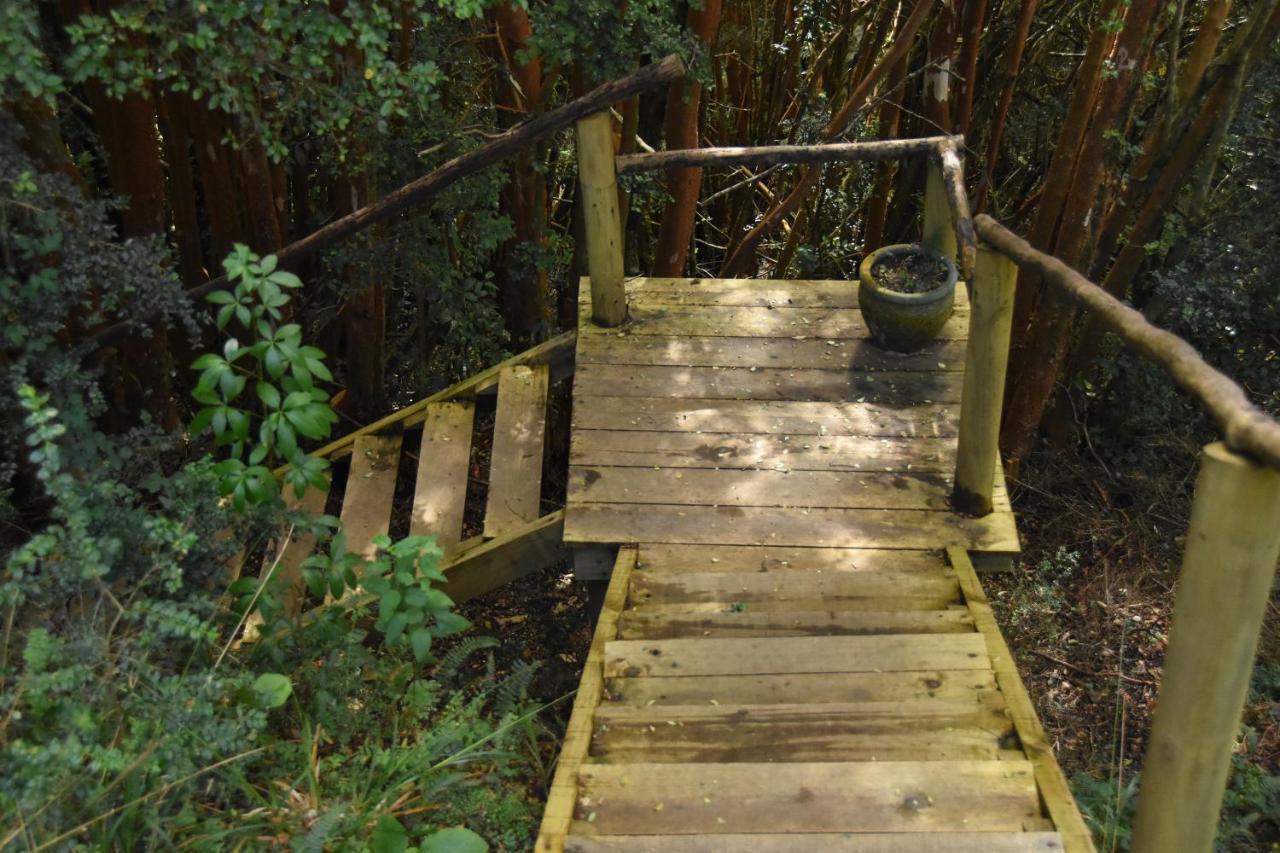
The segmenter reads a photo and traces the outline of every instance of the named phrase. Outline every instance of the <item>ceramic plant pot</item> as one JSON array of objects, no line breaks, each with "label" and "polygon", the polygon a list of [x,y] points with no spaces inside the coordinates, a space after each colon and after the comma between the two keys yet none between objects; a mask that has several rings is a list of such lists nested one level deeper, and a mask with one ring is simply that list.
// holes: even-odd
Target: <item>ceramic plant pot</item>
[{"label": "ceramic plant pot", "polygon": [[[921,244],[896,244],[883,247],[867,255],[859,265],[859,305],[875,343],[882,348],[898,352],[908,353],[920,350],[935,338],[952,313],[958,274],[955,264],[948,258]],[[944,265],[946,270],[945,283],[917,292],[899,292],[880,282],[872,272],[881,261],[901,258],[911,254],[923,255]]]}]

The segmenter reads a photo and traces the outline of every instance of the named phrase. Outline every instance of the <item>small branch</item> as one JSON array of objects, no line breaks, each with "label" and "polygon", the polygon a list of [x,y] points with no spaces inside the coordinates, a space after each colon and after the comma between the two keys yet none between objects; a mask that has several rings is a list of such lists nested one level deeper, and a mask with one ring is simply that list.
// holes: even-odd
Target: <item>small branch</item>
[{"label": "small branch", "polygon": [[1038,650],[1032,650],[1033,654],[1088,677],[1097,678],[1117,678],[1132,683],[1150,686],[1158,686],[1158,682],[1150,679],[1141,679],[1118,672],[1098,672],[1089,670]]}]

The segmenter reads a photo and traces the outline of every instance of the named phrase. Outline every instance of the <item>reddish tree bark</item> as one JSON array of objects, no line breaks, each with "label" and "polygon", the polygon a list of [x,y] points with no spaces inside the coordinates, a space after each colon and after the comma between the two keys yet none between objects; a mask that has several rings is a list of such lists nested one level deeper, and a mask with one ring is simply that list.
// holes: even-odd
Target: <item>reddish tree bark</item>
[{"label": "reddish tree bark", "polygon": [[[868,75],[859,82],[822,134],[823,140],[830,140],[844,132],[855,113],[864,106],[875,85],[910,49],[913,37],[923,24],[934,5],[930,0],[917,0],[910,16],[896,35],[894,43],[888,52]],[[797,210],[817,180],[821,170],[805,167],[798,171],[795,185],[785,198],[775,204],[737,245],[722,267],[721,275],[727,277],[741,274],[754,260],[754,256],[761,240],[779,226],[784,218]]]},{"label": "reddish tree bark", "polygon": [[[1055,241],[1055,254],[1068,265],[1080,265],[1084,243],[1088,233],[1087,222],[1104,168],[1104,155],[1109,131],[1123,130],[1137,80],[1151,46],[1158,0],[1131,0],[1110,61],[1115,72],[1103,82],[1093,118],[1077,157],[1069,191],[1064,201]],[[1055,291],[1046,293],[1032,319],[1002,430],[1002,447],[1010,457],[1017,461],[1027,454],[1052,392],[1067,349],[1068,334],[1076,311]]]},{"label": "reddish tree bark", "polygon": [[983,211],[994,176],[995,164],[1003,131],[1012,102],[1030,29],[1038,4],[1038,0],[1023,0],[1013,40],[1009,52],[1004,84],[989,135],[985,158],[984,173],[973,210],[975,214]]},{"label": "reddish tree bark", "polygon": [[[702,177],[701,168],[670,169],[667,174],[667,189],[672,199],[665,206],[656,246],[653,273],[657,276],[680,276],[684,274]],[[667,97],[665,135],[667,149],[697,148],[699,144],[699,113],[701,84],[693,79],[687,86],[683,80],[670,85]],[[686,25],[710,51],[715,42],[721,11],[721,0],[705,0],[701,9],[690,8]]]},{"label": "reddish tree bark", "polygon": [[[495,277],[498,285],[505,324],[518,348],[531,343],[548,327],[550,319],[549,293],[546,272],[522,252],[522,247],[544,247],[546,238],[547,193],[545,179],[535,168],[536,149],[520,152],[508,165],[508,179],[501,196],[502,208],[513,220],[515,234],[504,246]],[[508,2],[495,7],[493,14],[495,27],[494,58],[499,68],[493,83],[500,127],[509,127],[539,109],[542,99],[542,69],[540,59],[520,62],[519,55],[533,32],[526,11]]]}]

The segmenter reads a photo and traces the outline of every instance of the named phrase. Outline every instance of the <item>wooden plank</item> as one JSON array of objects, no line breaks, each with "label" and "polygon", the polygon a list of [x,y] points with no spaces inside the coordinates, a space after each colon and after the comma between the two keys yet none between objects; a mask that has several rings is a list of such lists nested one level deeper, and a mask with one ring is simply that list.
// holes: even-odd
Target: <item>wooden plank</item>
[{"label": "wooden plank", "polygon": [[911,372],[887,371],[873,373],[810,369],[685,367],[584,364],[578,366],[574,391],[581,396],[659,397],[749,400],[785,400],[835,402],[867,402],[903,408],[920,404],[959,403],[963,375],[952,371]]},{"label": "wooden plank", "polygon": [[500,375],[484,530],[484,536],[494,537],[539,518],[546,423],[547,395],[549,384],[549,372],[545,366],[520,366],[505,367]]},{"label": "wooden plank", "polygon": [[609,504],[576,504],[566,518],[565,539],[569,542],[660,542],[702,544],[924,549],[954,544],[985,552],[1017,552],[1018,542],[1013,516],[997,513],[975,520],[950,513],[922,510],[822,509],[795,510],[782,508]]},{"label": "wooden plank", "polygon": [[649,543],[640,546],[638,568],[648,573],[699,570],[713,570],[721,572],[856,572],[860,571],[935,572],[945,559],[941,550],[921,550],[756,546],[684,545]]},{"label": "wooden plank", "polygon": [[[311,556],[316,544],[314,535],[295,532],[282,542],[274,557],[264,562],[263,571],[269,571],[274,562],[274,576],[285,613],[295,614],[301,612],[306,598],[306,588],[301,569],[302,562]],[[323,515],[329,491],[309,487],[299,500],[291,488],[287,490],[286,503],[288,509],[312,516]]]},{"label": "wooden plank", "polygon": [[428,407],[433,403],[456,399],[468,399],[480,394],[492,393],[496,390],[501,370],[514,365],[546,365],[550,370],[552,382],[573,374],[577,330],[570,330],[516,355],[509,359],[457,383],[331,442],[310,454],[322,458],[337,459],[349,454],[356,439],[362,436],[377,434],[397,425],[403,429],[421,422]]},{"label": "wooden plank", "polygon": [[908,703],[935,699],[952,702],[984,702],[998,689],[991,669],[955,671],[929,670],[906,672],[843,672],[748,675],[734,674],[693,678],[653,678],[615,677],[606,681],[606,695],[610,705],[619,704],[640,707],[674,705],[709,705],[713,703],[755,705],[774,703],[891,702]]},{"label": "wooden plank", "polygon": [[667,612],[625,611],[622,616],[619,638],[628,640],[673,638],[685,636],[716,637],[826,636],[877,634],[964,633],[974,631],[972,617],[960,609],[906,611],[868,611],[827,609],[780,612],[747,607],[708,613],[675,614]]},{"label": "wooden plank", "polygon": [[1019,831],[1040,817],[1030,763],[1013,761],[883,762],[584,765],[580,772],[579,814],[587,819],[590,827],[574,826],[601,834],[695,834],[725,832],[794,832]]},{"label": "wooden plank", "polygon": [[489,540],[479,537],[464,541],[441,567],[448,579],[442,590],[457,602],[468,600],[530,573],[569,559],[569,549],[563,543],[564,511],[561,510],[507,531],[500,536]]},{"label": "wooden plank", "polygon": [[[629,304],[771,306],[849,308],[858,308],[858,282],[846,280],[809,280],[636,277],[626,281],[626,291]],[[956,306],[961,309],[967,305],[967,295],[957,291]]]},{"label": "wooden plank", "polygon": [[670,706],[639,708],[601,706],[596,712],[597,729],[592,741],[591,756],[610,763],[637,762],[641,763],[863,761],[941,761],[975,759],[996,760],[1006,753],[1012,729],[1010,721],[998,707],[932,701],[905,705],[898,703],[727,705]]},{"label": "wooden plank", "polygon": [[[849,339],[866,339],[870,334],[859,309],[791,307],[681,306],[631,305],[629,311],[631,317],[625,333],[635,335],[758,337]],[[968,323],[967,313],[953,314],[936,337],[943,340],[960,340],[966,338]],[[580,303],[580,326],[585,326],[590,319],[590,303]]]},{"label": "wooden plank", "polygon": [[917,353],[903,354],[880,349],[867,339],[775,338],[712,336],[683,336],[583,334],[577,363],[653,365],[840,369],[855,371],[902,371],[963,370],[966,348],[963,340],[939,340]]},{"label": "wooden plank", "polygon": [[551,853],[562,850],[576,809],[579,769],[587,756],[594,723],[594,715],[603,693],[603,665],[606,644],[616,636],[618,615],[624,605],[630,576],[635,563],[635,548],[622,548],[619,553],[592,639],[568,724],[557,761],[556,770],[541,822],[536,848],[539,853]]},{"label": "wooden plank", "polygon": [[947,548],[947,555],[955,569],[976,625],[986,645],[987,652],[1023,748],[1032,766],[1044,806],[1056,829],[1063,836],[1066,851],[1094,851],[1092,837],[1082,818],[1067,781],[1054,755],[1049,741],[1016,667],[1016,662],[1003,637],[971,562],[962,548]]},{"label": "wooden plank", "polygon": [[737,853],[747,850],[757,853],[889,853],[918,853],[925,850],[934,853],[1062,853],[1061,837],[1052,832],[932,832],[926,833],[896,832],[892,833],[825,834],[819,833],[688,835],[654,835],[569,837],[565,850],[569,853]]},{"label": "wooden plank", "polygon": [[844,436],[737,435],[730,433],[690,433],[596,430],[578,430],[571,438],[570,465],[583,466],[746,469],[766,469],[778,472],[817,471],[949,473],[954,465],[954,438],[915,438]]},{"label": "wooden plank", "polygon": [[914,404],[908,407],[891,407],[870,403],[748,400],[647,397],[589,396],[579,390],[575,397],[572,430],[595,429],[753,434],[897,436],[902,437],[953,437],[957,435],[958,417],[954,404]]},{"label": "wooden plank", "polygon": [[369,559],[377,550],[372,541],[376,536],[388,534],[397,477],[402,437],[397,433],[383,436],[363,435],[355,440],[341,512],[348,552]]},{"label": "wooden plank", "polygon": [[982,637],[977,634],[892,635],[871,636],[645,640],[610,642],[605,651],[605,674],[609,677],[686,677],[716,675],[751,675],[789,673],[946,670],[985,669],[989,667]]},{"label": "wooden plank", "polygon": [[796,470],[792,471],[688,468],[647,468],[574,465],[569,472],[568,498],[570,503],[615,503],[744,506],[822,507],[950,510],[950,484],[944,475],[912,472],[888,473],[861,473],[842,471]]},{"label": "wooden plank", "polygon": [[721,606],[738,605],[749,609],[782,610],[788,604],[799,601],[825,602],[825,609],[875,609],[878,601],[891,599],[917,602],[917,607],[903,609],[939,609],[960,601],[958,584],[952,572],[939,571],[935,576],[919,573],[903,574],[871,572],[817,574],[696,572],[656,574],[638,572],[633,576],[629,601],[637,609],[687,603],[701,603]]},{"label": "wooden plank", "polygon": [[468,401],[432,403],[425,409],[409,534],[416,536],[433,535],[446,554],[452,551],[461,538],[470,463],[470,454],[474,417],[474,404]]}]

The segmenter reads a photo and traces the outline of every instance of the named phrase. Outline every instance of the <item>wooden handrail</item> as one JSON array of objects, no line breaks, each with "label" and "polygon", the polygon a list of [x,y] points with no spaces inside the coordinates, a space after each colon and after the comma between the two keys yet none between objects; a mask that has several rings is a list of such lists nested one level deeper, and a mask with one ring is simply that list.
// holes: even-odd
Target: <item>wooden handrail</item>
[{"label": "wooden handrail", "polygon": [[[666,85],[682,77],[686,73],[681,59],[673,54],[622,77],[602,84],[581,97],[514,126],[482,146],[452,159],[423,176],[397,189],[375,202],[330,223],[280,249],[276,254],[281,265],[287,265],[381,222],[388,220],[419,204],[461,179],[501,162],[547,136],[574,125],[578,120],[645,91]],[[145,313],[142,318],[119,322],[94,334],[93,346],[101,347],[124,335],[150,315]],[[228,281],[224,275],[186,291],[189,298],[196,300],[226,285]]]},{"label": "wooden handrail", "polygon": [[744,147],[718,147],[694,149],[679,149],[619,156],[616,161],[617,173],[621,175],[650,170],[683,167],[724,167],[740,165],[764,166],[842,161],[881,161],[934,153],[953,144],[953,136],[937,136],[913,139],[877,140],[847,143],[830,143]]},{"label": "wooden handrail", "polygon": [[978,236],[1022,268],[1034,271],[1076,303],[1088,309],[1106,329],[1116,334],[1126,344],[1167,371],[1179,386],[1196,397],[1216,420],[1228,447],[1268,467],[1280,469],[1280,423],[1255,406],[1237,383],[1207,363],[1189,343],[1172,333],[1154,326],[1139,312],[1111,295],[1060,260],[1037,250],[989,216],[980,213],[974,221]]}]

